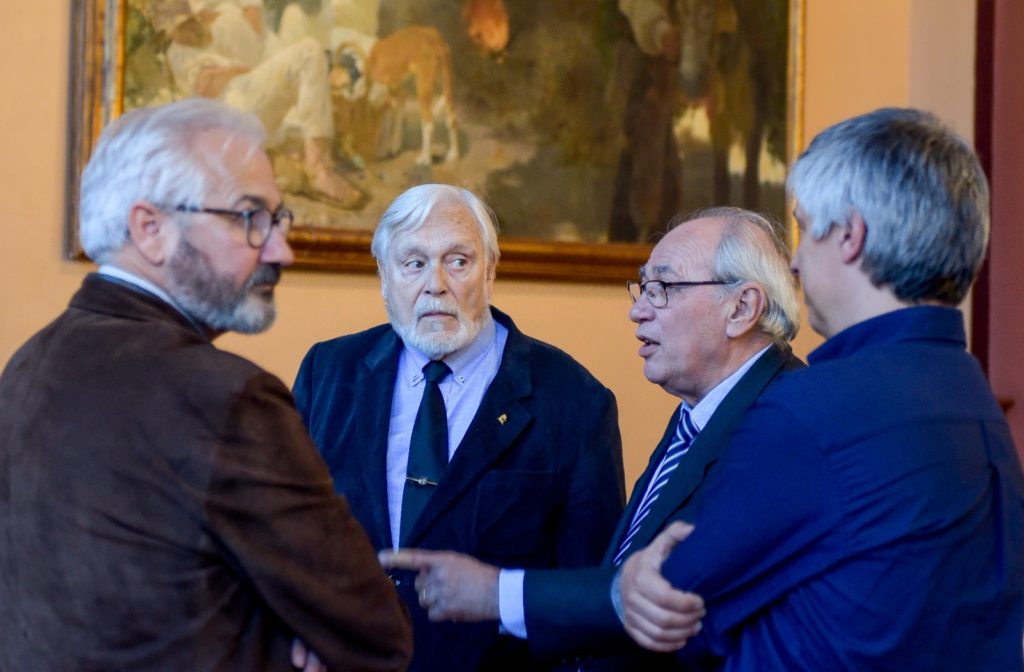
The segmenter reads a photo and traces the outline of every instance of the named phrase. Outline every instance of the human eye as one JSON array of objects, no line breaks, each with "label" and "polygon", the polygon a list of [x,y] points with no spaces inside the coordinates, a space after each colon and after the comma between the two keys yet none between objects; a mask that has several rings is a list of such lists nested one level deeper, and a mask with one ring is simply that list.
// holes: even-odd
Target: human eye
[{"label": "human eye", "polygon": [[659,295],[662,290],[662,284],[658,281],[648,281],[643,284],[643,291],[648,299],[653,299]]},{"label": "human eye", "polygon": [[269,229],[274,219],[273,213],[268,209],[264,207],[260,207],[245,210],[243,214],[248,219],[257,227],[261,229]]}]

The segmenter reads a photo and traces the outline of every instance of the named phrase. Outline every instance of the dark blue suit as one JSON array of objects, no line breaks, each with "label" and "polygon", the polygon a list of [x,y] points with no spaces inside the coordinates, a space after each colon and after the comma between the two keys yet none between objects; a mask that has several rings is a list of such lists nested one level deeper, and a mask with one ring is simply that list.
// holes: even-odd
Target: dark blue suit
[{"label": "dark blue suit", "polygon": [[[410,534],[408,546],[463,552],[500,567],[577,567],[597,563],[623,510],[624,482],[616,406],[613,394],[564,352],[522,334],[507,315],[492,309],[495,319],[509,330],[498,373],[486,392],[475,418]],[[303,360],[294,389],[297,405],[332,474],[337,491],[344,494],[377,549],[392,547],[386,492],[386,452],[392,397],[402,342],[388,324],[315,345]],[[415,641],[412,670],[531,669],[525,643],[499,634],[497,622],[474,624],[430,623],[418,602],[411,573],[394,575],[399,592],[412,613]]]},{"label": "dark blue suit", "polygon": [[[530,648],[538,657],[560,659],[575,669],[579,660],[584,658],[587,669],[618,670],[652,670],[677,667],[672,659],[643,652],[628,639],[611,603],[610,590],[612,579],[618,569],[612,562],[650,480],[674,436],[679,416],[677,410],[669,422],[661,442],[652,454],[648,467],[633,488],[633,495],[607,548],[602,565],[587,569],[542,571],[527,571],[524,583],[524,599]],[[742,377],[722,401],[664,488],[639,529],[630,548],[632,553],[643,548],[672,520],[691,517],[718,467],[721,454],[731,434],[755,400],[785,373],[804,367],[787,347],[774,346],[764,353]]]},{"label": "dark blue suit", "polygon": [[1006,422],[976,361],[966,353],[961,313],[950,308],[916,307],[888,313],[850,327],[812,353],[809,368],[786,377],[762,396],[734,435],[695,520],[696,531],[671,554],[662,569],[673,585],[702,594],[708,607],[703,632],[680,652],[684,661],[709,652],[725,656],[725,670],[1022,670],[1022,629],[1024,625],[1024,485]]}]

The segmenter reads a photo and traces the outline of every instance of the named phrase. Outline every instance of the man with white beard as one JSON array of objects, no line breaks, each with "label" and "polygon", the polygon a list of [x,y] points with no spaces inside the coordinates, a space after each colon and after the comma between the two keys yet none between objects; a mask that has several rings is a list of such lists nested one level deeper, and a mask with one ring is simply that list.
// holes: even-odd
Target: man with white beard
[{"label": "man with white beard", "polygon": [[[564,352],[522,334],[508,316],[488,305],[498,259],[496,224],[488,207],[474,193],[449,185],[418,185],[399,196],[383,214],[372,243],[390,324],[314,345],[302,363],[294,389],[298,407],[333,476],[336,490],[344,494],[378,550],[406,546],[460,551],[502,567],[579,567],[598,562],[618,521],[625,499],[616,403],[612,393]],[[415,645],[411,670],[531,669],[525,643],[499,633],[498,621],[470,624],[431,623],[414,586],[415,572],[396,570],[390,575],[413,617]]]}]

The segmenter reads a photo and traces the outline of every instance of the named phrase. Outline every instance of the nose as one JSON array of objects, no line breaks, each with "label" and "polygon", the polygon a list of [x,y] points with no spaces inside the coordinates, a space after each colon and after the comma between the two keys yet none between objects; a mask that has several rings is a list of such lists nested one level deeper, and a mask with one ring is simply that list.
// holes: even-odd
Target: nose
[{"label": "nose", "polygon": [[639,297],[632,305],[628,315],[631,321],[638,324],[652,319],[653,308],[647,298],[645,293],[641,292]]},{"label": "nose", "polygon": [[435,295],[440,295],[446,293],[447,289],[445,270],[443,263],[431,263],[426,270],[426,279],[425,290],[428,294]]},{"label": "nose", "polygon": [[260,261],[264,263],[273,263],[288,266],[294,262],[294,253],[285,236],[276,225],[271,230],[269,236],[260,249]]}]

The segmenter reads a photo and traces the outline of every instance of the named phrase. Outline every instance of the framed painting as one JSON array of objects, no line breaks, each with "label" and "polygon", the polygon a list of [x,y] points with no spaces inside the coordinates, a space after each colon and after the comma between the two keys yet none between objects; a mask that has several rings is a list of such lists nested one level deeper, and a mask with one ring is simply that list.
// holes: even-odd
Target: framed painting
[{"label": "framed painting", "polygon": [[195,95],[217,98],[259,116],[269,132],[268,149],[284,199],[297,218],[290,238],[299,268],[346,271],[375,269],[368,245],[379,216],[394,197],[416,183],[445,182],[475,190],[493,207],[501,227],[501,276],[590,281],[633,279],[671,215],[725,203],[757,209],[785,222],[784,172],[801,138],[803,0],[270,0],[74,0],[72,20],[70,142],[68,177],[67,254],[80,259],[76,217],[80,174],[103,127],[126,110]]}]

